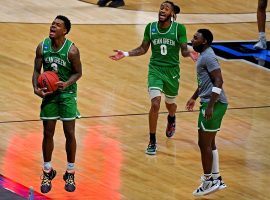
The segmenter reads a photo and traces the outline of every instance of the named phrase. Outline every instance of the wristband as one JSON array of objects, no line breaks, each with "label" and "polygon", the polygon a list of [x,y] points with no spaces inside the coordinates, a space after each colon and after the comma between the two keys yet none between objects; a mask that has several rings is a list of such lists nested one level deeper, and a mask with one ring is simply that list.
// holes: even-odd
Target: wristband
[{"label": "wristband", "polygon": [[212,92],[217,93],[215,94],[220,94],[222,90],[221,88],[216,87],[212,87]]},{"label": "wristband", "polygon": [[123,52],[123,55],[126,57],[130,56],[129,55],[129,53],[127,52]]}]

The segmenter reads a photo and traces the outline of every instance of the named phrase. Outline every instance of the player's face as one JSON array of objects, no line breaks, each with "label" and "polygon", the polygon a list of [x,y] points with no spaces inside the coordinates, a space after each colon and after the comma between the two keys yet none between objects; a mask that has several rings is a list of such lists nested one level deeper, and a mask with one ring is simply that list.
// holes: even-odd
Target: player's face
[{"label": "player's face", "polygon": [[65,35],[67,30],[66,29],[63,21],[59,19],[55,19],[52,23],[50,27],[49,37],[52,39],[53,38],[57,38],[61,37]]},{"label": "player's face", "polygon": [[191,41],[193,49],[197,52],[201,53],[203,51],[204,47],[207,43],[207,42],[204,38],[201,33],[197,32],[194,35],[192,40]]},{"label": "player's face", "polygon": [[159,14],[159,21],[162,22],[169,21],[171,18],[173,14],[173,10],[171,4],[167,3],[162,3],[160,7]]}]

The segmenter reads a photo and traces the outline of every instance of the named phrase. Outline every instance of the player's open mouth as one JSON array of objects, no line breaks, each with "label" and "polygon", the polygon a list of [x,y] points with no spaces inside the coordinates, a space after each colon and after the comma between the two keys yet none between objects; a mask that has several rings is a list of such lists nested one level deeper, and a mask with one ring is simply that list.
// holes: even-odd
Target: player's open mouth
[{"label": "player's open mouth", "polygon": [[166,17],[166,15],[161,13],[159,13],[159,18],[160,20],[164,20]]},{"label": "player's open mouth", "polygon": [[54,35],[56,31],[55,30],[51,28],[49,33],[50,35]]}]

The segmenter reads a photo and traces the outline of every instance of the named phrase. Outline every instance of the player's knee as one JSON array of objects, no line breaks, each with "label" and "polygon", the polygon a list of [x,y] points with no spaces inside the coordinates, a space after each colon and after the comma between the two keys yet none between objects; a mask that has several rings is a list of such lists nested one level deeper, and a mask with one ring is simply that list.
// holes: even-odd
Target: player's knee
[{"label": "player's knee", "polygon": [[157,113],[159,111],[160,107],[160,99],[158,98],[154,98],[153,100],[152,98],[151,105],[151,111],[155,113]]},{"label": "player's knee", "polygon": [[176,99],[174,96],[173,98],[165,96],[165,100],[166,104],[171,104],[169,105],[173,104],[177,105],[174,103],[176,103]]}]

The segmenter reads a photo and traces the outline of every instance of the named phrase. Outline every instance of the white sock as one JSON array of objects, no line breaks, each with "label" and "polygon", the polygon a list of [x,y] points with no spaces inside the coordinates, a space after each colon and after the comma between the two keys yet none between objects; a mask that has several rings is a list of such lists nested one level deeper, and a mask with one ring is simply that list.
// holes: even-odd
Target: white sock
[{"label": "white sock", "polygon": [[265,32],[259,32],[259,39],[266,40],[266,36]]},{"label": "white sock", "polygon": [[212,166],[212,177],[215,179],[219,177],[220,176],[219,169],[219,156],[217,148],[216,150],[212,150],[213,159]]},{"label": "white sock", "polygon": [[51,170],[52,166],[51,167],[51,162],[44,162],[43,165],[43,170],[47,172],[49,172]]},{"label": "white sock", "polygon": [[75,164],[73,163],[69,163],[68,161],[67,166],[67,171],[74,171],[75,169]]},{"label": "white sock", "polygon": [[209,180],[212,176],[212,174],[204,174],[204,176],[205,180]]}]

